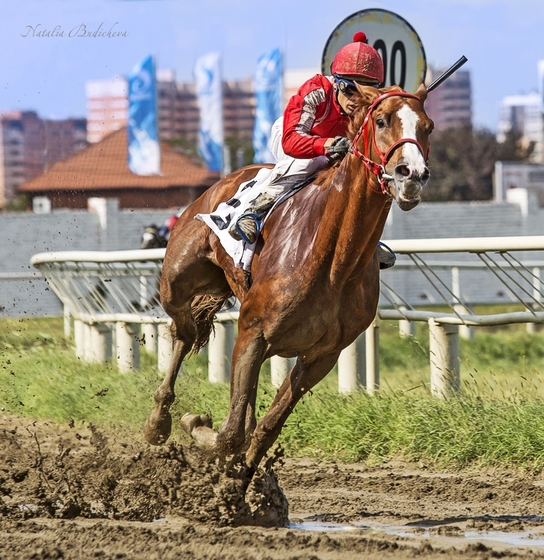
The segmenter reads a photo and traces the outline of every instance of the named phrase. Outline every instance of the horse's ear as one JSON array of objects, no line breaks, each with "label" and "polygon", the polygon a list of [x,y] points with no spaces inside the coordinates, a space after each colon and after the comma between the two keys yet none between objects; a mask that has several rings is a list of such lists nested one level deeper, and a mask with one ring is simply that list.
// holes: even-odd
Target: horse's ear
[{"label": "horse's ear", "polygon": [[420,99],[422,103],[424,103],[427,97],[428,93],[426,86],[425,86],[423,82],[418,88],[415,94]]}]

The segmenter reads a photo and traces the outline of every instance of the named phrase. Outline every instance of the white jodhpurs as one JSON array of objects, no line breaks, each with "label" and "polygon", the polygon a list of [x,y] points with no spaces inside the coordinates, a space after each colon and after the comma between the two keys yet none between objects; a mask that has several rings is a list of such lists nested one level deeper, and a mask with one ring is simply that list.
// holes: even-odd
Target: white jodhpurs
[{"label": "white jodhpurs", "polygon": [[277,161],[275,167],[268,171],[266,179],[261,169],[259,180],[259,193],[265,192],[273,197],[277,197],[287,191],[296,183],[311,175],[320,169],[328,165],[328,159],[324,156],[320,156],[308,159],[300,159],[291,157],[285,154],[282,148],[283,122],[283,116],[275,121],[272,127],[270,141],[270,149]]}]

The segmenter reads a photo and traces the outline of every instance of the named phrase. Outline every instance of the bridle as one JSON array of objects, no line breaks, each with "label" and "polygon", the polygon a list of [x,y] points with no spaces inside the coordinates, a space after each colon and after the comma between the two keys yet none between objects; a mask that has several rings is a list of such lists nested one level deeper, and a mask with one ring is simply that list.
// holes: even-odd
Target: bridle
[{"label": "bridle", "polygon": [[[425,152],[422,146],[416,139],[410,138],[402,138],[396,141],[383,154],[377,145],[375,135],[375,124],[371,117],[374,110],[381,102],[390,97],[394,96],[417,99],[421,104],[421,99],[414,94],[406,92],[391,91],[383,94],[376,98],[368,108],[364,121],[352,141],[348,151],[358,157],[364,164],[368,172],[374,173],[379,180],[380,190],[376,190],[371,184],[372,189],[382,194],[391,194],[388,183],[392,180],[391,176],[386,174],[385,167],[395,149],[404,144],[411,143],[416,145],[427,163],[428,159],[429,149]],[[380,164],[374,161],[370,157],[371,146],[368,138],[371,137],[374,148],[382,163]],[[362,134],[363,135],[365,155],[358,150],[357,144]]]}]

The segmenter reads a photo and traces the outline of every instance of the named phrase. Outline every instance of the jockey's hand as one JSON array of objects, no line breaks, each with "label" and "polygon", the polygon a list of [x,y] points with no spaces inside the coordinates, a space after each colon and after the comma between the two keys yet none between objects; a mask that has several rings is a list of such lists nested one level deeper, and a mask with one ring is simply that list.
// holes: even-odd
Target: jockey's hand
[{"label": "jockey's hand", "polygon": [[331,164],[337,161],[342,159],[347,153],[351,144],[351,140],[349,138],[341,136],[336,136],[334,140],[330,146],[326,150],[326,156]]}]

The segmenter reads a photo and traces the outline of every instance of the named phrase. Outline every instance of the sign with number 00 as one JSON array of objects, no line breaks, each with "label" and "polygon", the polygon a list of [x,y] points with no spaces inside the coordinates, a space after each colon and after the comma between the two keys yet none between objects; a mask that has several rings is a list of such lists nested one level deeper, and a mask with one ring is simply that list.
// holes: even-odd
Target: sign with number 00
[{"label": "sign with number 00", "polygon": [[339,49],[352,41],[354,34],[358,31],[362,31],[366,34],[368,41],[380,54],[384,63],[385,86],[398,85],[408,92],[415,92],[420,84],[424,82],[426,73],[426,58],[422,43],[417,33],[408,22],[393,12],[379,9],[370,9],[357,12],[343,20],[334,30],[328,39],[323,52],[322,63],[322,74],[330,74],[331,63]]}]

